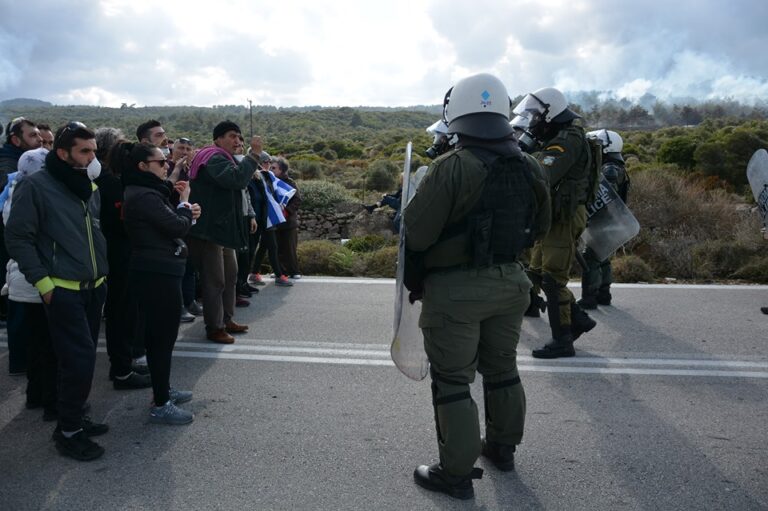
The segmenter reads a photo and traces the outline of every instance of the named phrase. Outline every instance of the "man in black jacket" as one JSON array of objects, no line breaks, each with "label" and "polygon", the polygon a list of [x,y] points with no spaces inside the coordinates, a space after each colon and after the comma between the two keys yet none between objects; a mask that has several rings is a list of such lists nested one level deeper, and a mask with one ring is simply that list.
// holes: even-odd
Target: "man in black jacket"
[{"label": "man in black jacket", "polygon": [[14,193],[13,212],[6,226],[5,238],[9,253],[17,262],[26,279],[36,287],[41,294],[48,320],[51,339],[58,361],[58,424],[53,435],[57,448],[62,455],[85,461],[99,458],[105,450],[89,438],[107,432],[108,425],[92,423],[82,412],[91,389],[102,308],[106,294],[105,276],[108,272],[106,242],[99,228],[99,196],[97,188],[88,177],[87,168],[95,158],[95,134],[82,123],[71,122],[57,130],[53,150],[47,156],[44,170],[21,181]]}]

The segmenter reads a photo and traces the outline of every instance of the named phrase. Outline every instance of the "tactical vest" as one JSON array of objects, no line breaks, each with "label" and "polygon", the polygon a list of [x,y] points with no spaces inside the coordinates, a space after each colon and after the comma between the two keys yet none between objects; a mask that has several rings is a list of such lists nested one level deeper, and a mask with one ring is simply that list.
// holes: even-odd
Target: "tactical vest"
[{"label": "tactical vest", "polygon": [[467,148],[470,152],[483,162],[488,172],[481,196],[469,214],[463,219],[445,228],[439,239],[446,239],[465,233],[468,240],[468,250],[472,267],[482,267],[515,261],[522,251],[533,246],[535,241],[535,220],[538,206],[530,168],[523,155],[502,156],[473,148]]}]

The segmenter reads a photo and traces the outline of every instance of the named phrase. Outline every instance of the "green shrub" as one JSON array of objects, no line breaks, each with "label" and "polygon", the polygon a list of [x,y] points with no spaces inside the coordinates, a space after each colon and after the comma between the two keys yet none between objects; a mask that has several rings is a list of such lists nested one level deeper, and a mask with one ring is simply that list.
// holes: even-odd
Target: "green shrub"
[{"label": "green shrub", "polygon": [[335,183],[319,180],[311,180],[309,181],[299,181],[297,184],[301,194],[302,198],[301,208],[313,211],[326,210],[330,209],[339,204],[355,202],[354,197],[343,187]]},{"label": "green shrub", "polygon": [[727,278],[743,266],[745,261],[750,260],[753,256],[758,255],[753,248],[728,240],[710,240],[702,243],[694,248],[692,254],[694,273],[694,277],[707,279],[716,278]]},{"label": "green shrub", "polygon": [[730,278],[746,280],[751,282],[768,283],[768,256],[758,256],[752,258],[749,262],[730,275]]},{"label": "green shrub", "polygon": [[379,277],[394,278],[396,273],[398,250],[398,246],[385,246],[375,251],[365,254],[366,268],[365,275],[372,277]]},{"label": "green shrub", "polygon": [[338,276],[352,276],[356,267],[356,263],[360,256],[354,252],[340,245],[335,252],[331,254],[328,260],[328,264],[331,275]]},{"label": "green shrub", "polygon": [[300,174],[302,179],[316,180],[321,178],[323,173],[323,165],[319,161],[307,160],[294,160],[293,163],[294,167]]},{"label": "green shrub", "polygon": [[299,265],[303,272],[308,275],[325,275],[330,274],[329,257],[339,249],[339,245],[327,240],[311,240],[299,243],[297,250]]},{"label": "green shrub", "polygon": [[617,282],[649,282],[653,281],[654,277],[652,268],[640,257],[633,255],[627,255],[614,258],[612,264],[613,279]]},{"label": "green shrub", "polygon": [[396,177],[400,170],[396,164],[389,160],[376,160],[368,167],[366,184],[367,188],[382,191],[388,191],[394,187]]},{"label": "green shrub", "polygon": [[387,241],[382,235],[366,235],[362,237],[351,238],[344,246],[350,250],[360,253],[375,251],[387,245]]}]

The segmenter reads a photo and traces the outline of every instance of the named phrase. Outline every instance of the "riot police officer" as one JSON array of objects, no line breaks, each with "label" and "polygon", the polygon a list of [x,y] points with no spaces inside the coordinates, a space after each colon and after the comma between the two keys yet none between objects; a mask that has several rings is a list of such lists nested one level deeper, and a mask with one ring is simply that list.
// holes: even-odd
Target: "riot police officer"
[{"label": "riot police officer", "polygon": [[[423,333],[425,350],[429,359],[440,462],[415,468],[414,481],[424,488],[464,499],[473,497],[472,479],[480,478],[483,471],[473,466],[481,453],[500,470],[512,470],[516,445],[520,443],[524,430],[525,396],[516,365],[516,352],[523,314],[529,303],[530,282],[516,256],[548,231],[550,219],[548,187],[537,160],[520,152],[509,124],[510,99],[500,79],[488,74],[477,74],[461,80],[445,95],[444,116],[450,136],[456,135],[456,147],[433,161],[404,213],[406,249],[421,256],[425,274],[422,292],[423,305],[419,323]],[[485,439],[481,439],[477,407],[469,392],[477,370],[483,377],[485,409]]]},{"label": "riot police officer", "polygon": [[556,88],[543,88],[525,96],[515,108],[513,113],[528,119],[528,131],[538,141],[540,149],[534,154],[548,177],[552,201],[552,225],[548,234],[532,248],[529,272],[529,276],[534,286],[534,293],[537,298],[539,289],[543,290],[547,300],[552,340],[540,349],[533,350],[533,356],[539,358],[553,358],[573,356],[575,352],[573,346],[574,339],[596,325],[576,303],[573,294],[566,288],[570,269],[575,259],[577,241],[586,226],[587,213],[585,206],[590,197],[590,186],[595,186],[590,177],[592,169],[592,155],[582,127],[573,123],[579,116],[569,108],[564,95]]},{"label": "riot police officer", "polygon": [[[610,291],[612,280],[611,256],[601,262],[593,250],[587,247],[582,254],[587,267],[582,272],[582,297],[577,303],[584,309],[596,309],[598,305],[610,306],[612,297]],[[613,131],[602,129],[587,133],[587,137],[596,139],[601,143],[603,153],[601,171],[602,175],[611,185],[626,205],[630,182],[621,152],[623,147],[623,141],[619,134]]]}]

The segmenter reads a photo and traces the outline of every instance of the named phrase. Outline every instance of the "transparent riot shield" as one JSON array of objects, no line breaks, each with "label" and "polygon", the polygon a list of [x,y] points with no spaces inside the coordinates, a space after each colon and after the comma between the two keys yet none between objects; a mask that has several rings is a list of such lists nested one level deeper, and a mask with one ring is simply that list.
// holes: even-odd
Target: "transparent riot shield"
[{"label": "transparent riot shield", "polygon": [[757,203],[759,214],[764,227],[768,228],[768,151],[765,149],[759,149],[751,157],[747,167],[747,177],[752,190],[753,195]]},{"label": "transparent riot shield", "polygon": [[600,183],[597,197],[593,203],[588,206],[588,226],[581,237],[585,245],[591,249],[599,260],[603,261],[609,258],[613,253],[639,233],[640,224],[607,180],[603,177]]},{"label": "transparent riot shield", "polygon": [[[423,337],[418,325],[421,308],[421,301],[416,301],[413,305],[408,302],[408,291],[403,283],[405,246],[405,239],[406,233],[403,224],[403,215],[400,214],[400,236],[395,291],[394,333],[391,349],[391,357],[398,369],[406,376],[417,381],[424,379],[428,371],[428,360],[423,345]],[[410,173],[412,149],[412,143],[408,142],[406,150],[403,179],[403,193],[401,203],[401,213],[415,193],[419,183],[426,172],[426,167],[421,167],[415,173]]]}]

